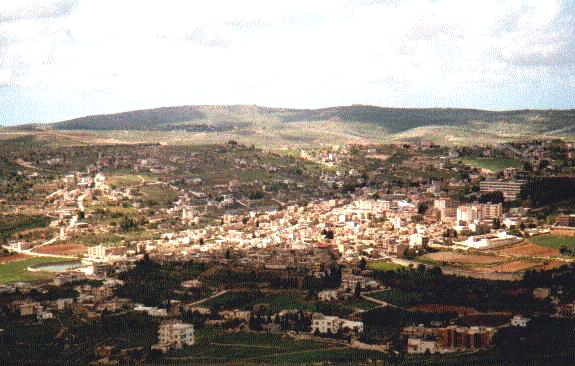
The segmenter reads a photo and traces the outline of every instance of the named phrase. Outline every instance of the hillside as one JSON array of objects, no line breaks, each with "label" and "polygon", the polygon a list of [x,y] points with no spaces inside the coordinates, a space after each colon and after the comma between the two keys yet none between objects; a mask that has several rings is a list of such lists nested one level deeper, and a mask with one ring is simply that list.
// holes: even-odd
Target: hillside
[{"label": "hillside", "polygon": [[[438,143],[455,144],[490,142],[540,136],[570,137],[575,135],[575,110],[524,110],[499,112],[468,109],[404,109],[357,105],[315,109],[294,109],[261,107],[253,105],[204,106],[199,105],[161,108],[83,117],[55,123],[19,126],[13,130],[59,131],[69,133],[98,134],[99,139],[112,139],[125,142],[132,140],[140,142],[151,138],[169,143],[209,142],[230,138],[260,145],[300,145],[324,143],[369,142],[385,140],[406,141],[431,140]],[[119,131],[133,131],[129,134],[118,134]]]}]

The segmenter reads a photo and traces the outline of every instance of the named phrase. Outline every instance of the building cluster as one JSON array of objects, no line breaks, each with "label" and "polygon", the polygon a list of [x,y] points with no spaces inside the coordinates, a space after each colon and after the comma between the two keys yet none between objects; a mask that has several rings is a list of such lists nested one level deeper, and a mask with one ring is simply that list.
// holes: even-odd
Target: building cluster
[{"label": "building cluster", "polygon": [[407,344],[407,353],[414,354],[429,354],[458,352],[462,351],[489,348],[492,338],[496,332],[495,328],[480,326],[463,327],[452,325],[446,327],[428,328],[421,325],[417,326],[407,327],[403,329],[403,334],[408,337]]}]

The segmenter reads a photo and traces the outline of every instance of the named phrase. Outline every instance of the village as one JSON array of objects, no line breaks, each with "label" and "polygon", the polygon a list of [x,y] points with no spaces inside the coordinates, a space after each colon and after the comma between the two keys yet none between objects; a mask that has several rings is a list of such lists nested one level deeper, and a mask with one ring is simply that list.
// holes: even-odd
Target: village
[{"label": "village", "polygon": [[[26,267],[29,273],[48,274],[43,281],[30,283],[23,281],[0,284],[5,319],[47,322],[70,316],[97,321],[110,316],[128,314],[150,317],[157,328],[157,342],[145,348],[96,345],[89,359],[141,358],[152,352],[168,354],[194,346],[202,337],[203,329],[224,329],[234,332],[267,332],[299,340],[309,339],[383,355],[382,359],[396,353],[427,355],[463,352],[491,348],[494,335],[501,329],[527,326],[531,316],[575,317],[575,303],[563,286],[537,286],[527,295],[536,305],[526,312],[512,306],[502,311],[480,311],[461,304],[446,304],[447,318],[397,324],[397,335],[374,336],[376,327],[368,315],[381,308],[412,312],[418,301],[393,298],[403,290],[386,277],[387,271],[421,272],[481,280],[521,281],[527,271],[554,270],[574,262],[568,247],[561,251],[535,246],[532,241],[540,237],[570,237],[575,235],[575,215],[555,214],[553,223],[531,214],[520,202],[520,194],[532,175],[551,176],[568,166],[555,164],[557,157],[549,154],[548,143],[535,142],[518,146],[503,145],[482,151],[479,161],[495,155],[507,159],[522,159],[524,167],[507,167],[496,172],[459,160],[464,153],[468,162],[476,152],[430,145],[412,146],[355,146],[303,151],[288,160],[295,177],[277,180],[207,184],[206,178],[187,174],[185,179],[177,175],[183,161],[173,157],[167,164],[155,158],[122,158],[99,152],[96,160],[84,171],[69,172],[58,179],[57,189],[44,195],[41,211],[52,220],[46,226],[53,236],[44,238],[11,237],[2,247],[14,256],[51,260]],[[155,270],[191,263],[170,286],[160,283],[162,292],[146,297],[145,280],[157,281]],[[262,158],[235,158],[231,164],[239,171],[258,166],[272,176],[286,167],[261,164]],[[307,190],[313,184],[295,179],[308,164],[315,164],[309,178],[318,180],[314,194]],[[251,149],[229,143],[224,149],[244,154]],[[564,159],[573,159],[573,148],[566,145]],[[299,188],[307,200],[290,199]],[[23,211],[16,204],[3,203],[15,213]],[[59,164],[56,157],[39,164]],[[194,162],[202,155],[196,152],[190,156]],[[122,176],[109,170],[122,168]],[[295,308],[288,304],[300,302]]]}]

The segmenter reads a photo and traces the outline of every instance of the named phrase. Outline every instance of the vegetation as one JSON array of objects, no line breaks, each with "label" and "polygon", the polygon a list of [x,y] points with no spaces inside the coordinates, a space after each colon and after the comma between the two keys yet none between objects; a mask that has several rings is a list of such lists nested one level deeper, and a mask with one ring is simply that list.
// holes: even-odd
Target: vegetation
[{"label": "vegetation", "polygon": [[561,250],[563,248],[569,250],[567,251],[575,252],[575,237],[567,237],[559,236],[548,234],[542,235],[532,237],[528,240],[537,245]]},{"label": "vegetation", "polygon": [[396,289],[391,289],[369,294],[369,296],[396,306],[407,308],[412,306],[417,305],[422,303],[423,297],[422,293],[412,292],[406,292]]},{"label": "vegetation", "polygon": [[524,163],[520,160],[514,159],[492,159],[482,158],[480,159],[464,159],[462,163],[472,166],[489,170],[493,172],[497,172],[502,171],[507,168],[513,168],[522,169]]},{"label": "vegetation", "polygon": [[15,234],[21,231],[28,229],[39,228],[45,227],[51,222],[51,218],[44,216],[11,215],[5,215],[1,216],[0,223],[0,241],[5,242],[11,237]]},{"label": "vegetation", "polygon": [[28,267],[41,264],[63,262],[62,258],[48,257],[35,257],[0,265],[0,283],[30,282],[35,282],[47,279],[53,275],[53,273],[41,272],[31,272],[27,270]]},{"label": "vegetation", "polygon": [[367,269],[371,270],[380,271],[387,271],[400,269],[405,267],[404,266],[385,260],[377,260],[375,261],[371,261],[367,262]]}]

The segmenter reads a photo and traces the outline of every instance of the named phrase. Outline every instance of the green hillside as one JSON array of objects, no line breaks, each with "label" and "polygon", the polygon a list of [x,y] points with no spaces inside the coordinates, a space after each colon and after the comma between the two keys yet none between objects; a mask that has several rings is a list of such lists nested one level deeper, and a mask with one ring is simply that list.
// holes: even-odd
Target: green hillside
[{"label": "green hillside", "polygon": [[[524,110],[499,112],[468,109],[404,109],[357,105],[315,109],[295,109],[262,107],[251,105],[202,106],[198,105],[161,108],[83,117],[56,123],[18,126],[8,129],[16,132],[28,130],[59,133],[76,131],[82,135],[73,135],[71,139],[89,142],[98,134],[97,139],[104,139],[114,142],[136,142],[161,141],[172,144],[185,143],[206,143],[217,142],[223,139],[235,139],[244,143],[275,146],[321,144],[331,144],[394,141],[415,142],[425,140],[443,144],[491,143],[533,137],[567,137],[571,139],[575,134],[575,110]],[[119,131],[131,131],[128,135]]]}]

